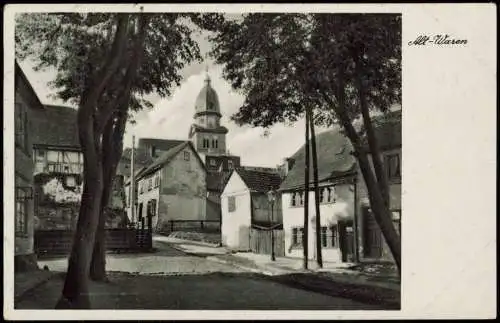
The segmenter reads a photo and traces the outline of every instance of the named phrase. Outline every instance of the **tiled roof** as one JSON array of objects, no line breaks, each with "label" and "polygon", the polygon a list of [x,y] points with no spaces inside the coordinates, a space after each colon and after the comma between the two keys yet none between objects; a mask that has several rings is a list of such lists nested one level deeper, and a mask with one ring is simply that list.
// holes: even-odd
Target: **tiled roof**
[{"label": "tiled roof", "polygon": [[272,189],[278,189],[280,185],[281,181],[281,176],[277,173],[263,172],[259,171],[249,170],[239,168],[235,170],[245,183],[250,190],[260,192],[267,192]]},{"label": "tiled roof", "polygon": [[148,147],[149,146],[154,146],[157,150],[161,150],[163,152],[167,151],[176,146],[185,143],[185,140],[172,140],[168,139],[150,138],[139,138],[138,147],[139,149]]},{"label": "tiled roof", "polygon": [[[322,132],[316,136],[316,140],[318,160],[318,179],[320,182],[349,175],[355,172],[357,163],[355,157],[351,155],[353,148],[349,139],[342,134],[338,129]],[[401,113],[395,112],[382,117],[378,117],[374,119],[376,134],[381,150],[395,148],[401,146]],[[286,190],[298,188],[304,185],[305,153],[305,144],[291,157],[294,161],[293,166],[280,186],[280,190]],[[309,177],[312,184],[313,180],[312,156],[312,150],[310,160],[311,164]]]},{"label": "tiled roof", "polygon": [[378,140],[379,148],[382,150],[386,150],[401,147],[402,143],[402,119],[401,110],[397,110],[376,118],[375,117],[373,121],[376,131],[376,135]]},{"label": "tiled roof", "polygon": [[27,89],[28,94],[27,92],[26,94],[30,97],[26,98],[30,101],[30,108],[43,109],[43,106],[34,89],[33,88],[26,75],[20,66],[17,60],[15,60],[15,75],[16,91],[18,91],[20,86],[24,85]]},{"label": "tiled roof", "polygon": [[[141,164],[139,165],[145,166],[153,162],[153,160],[150,155],[148,151],[144,149],[140,149],[136,148],[135,150],[135,154],[134,159],[136,164]],[[123,151],[122,157],[122,161],[130,163],[131,159],[131,152],[132,152],[131,148],[125,148]]]},{"label": "tiled roof", "polygon": [[33,128],[33,145],[41,145],[65,147],[70,148],[80,148],[77,121],[77,110],[73,108],[65,106],[45,105],[43,110],[34,110],[32,122]]},{"label": "tiled roof", "polygon": [[169,163],[175,156],[187,146],[191,147],[192,152],[194,152],[195,157],[199,159],[200,164],[204,167],[203,163],[194,149],[190,141],[184,141],[184,143],[176,146],[165,152],[164,152],[148,166],[142,169],[137,175],[137,179],[144,176],[152,173],[161,168],[165,165]]},{"label": "tiled roof", "polygon": [[233,171],[229,171],[215,172],[211,171],[207,173],[206,181],[207,185],[207,190],[211,191],[222,192],[232,172]]}]

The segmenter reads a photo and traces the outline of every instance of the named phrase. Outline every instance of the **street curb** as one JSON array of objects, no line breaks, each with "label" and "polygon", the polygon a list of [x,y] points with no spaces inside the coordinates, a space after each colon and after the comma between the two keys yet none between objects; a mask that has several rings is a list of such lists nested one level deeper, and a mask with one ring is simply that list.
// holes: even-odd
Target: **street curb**
[{"label": "street curb", "polygon": [[215,262],[230,265],[232,266],[243,270],[261,274],[268,276],[274,276],[279,274],[268,271],[256,268],[248,267],[229,261],[221,259],[217,257],[211,256],[207,257],[205,259]]},{"label": "street curb", "polygon": [[[187,243],[193,243],[205,246],[215,247],[219,247],[222,245],[218,244],[201,241],[193,240],[182,239],[173,237],[171,237],[163,235],[158,235],[162,237],[174,239],[184,241]],[[171,242],[159,240],[157,240],[158,242],[171,243]],[[154,242],[154,238],[153,236],[153,240]]]},{"label": "street curb", "polygon": [[42,279],[25,290],[20,294],[19,295],[15,295],[15,289],[14,292],[14,301],[15,303],[21,301],[24,297],[25,295],[34,290],[40,287],[56,276],[57,276],[58,272],[51,272],[51,275],[46,275],[48,276],[43,279]]}]

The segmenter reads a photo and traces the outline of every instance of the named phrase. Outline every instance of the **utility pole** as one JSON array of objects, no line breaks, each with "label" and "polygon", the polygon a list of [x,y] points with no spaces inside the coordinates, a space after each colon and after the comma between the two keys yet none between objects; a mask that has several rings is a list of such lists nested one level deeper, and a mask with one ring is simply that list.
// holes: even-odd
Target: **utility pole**
[{"label": "utility pole", "polygon": [[129,197],[130,195],[131,216],[132,224],[135,224],[135,172],[134,168],[135,150],[135,135],[133,135],[132,138],[131,162],[130,171],[131,169],[130,184],[130,192]]}]

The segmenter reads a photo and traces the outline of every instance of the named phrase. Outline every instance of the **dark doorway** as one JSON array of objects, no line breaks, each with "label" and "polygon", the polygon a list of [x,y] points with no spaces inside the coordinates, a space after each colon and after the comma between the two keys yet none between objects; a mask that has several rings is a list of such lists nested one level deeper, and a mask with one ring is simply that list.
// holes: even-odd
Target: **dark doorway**
[{"label": "dark doorway", "polygon": [[363,235],[364,237],[363,241],[364,253],[364,257],[371,258],[380,258],[382,255],[382,239],[381,232],[372,214],[370,209],[367,207],[362,207],[363,229]]},{"label": "dark doorway", "polygon": [[354,241],[353,220],[349,220],[345,221],[338,221],[339,239],[339,245],[341,252],[342,262],[355,262],[355,252]]}]

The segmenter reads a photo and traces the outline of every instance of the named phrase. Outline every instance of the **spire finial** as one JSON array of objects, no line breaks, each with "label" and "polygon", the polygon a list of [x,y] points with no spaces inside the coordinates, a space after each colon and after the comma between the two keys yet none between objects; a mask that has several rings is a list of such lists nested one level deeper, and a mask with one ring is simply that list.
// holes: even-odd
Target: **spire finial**
[{"label": "spire finial", "polygon": [[205,69],[206,72],[205,83],[209,84],[211,80],[209,74],[209,69],[208,64],[206,64]]}]

